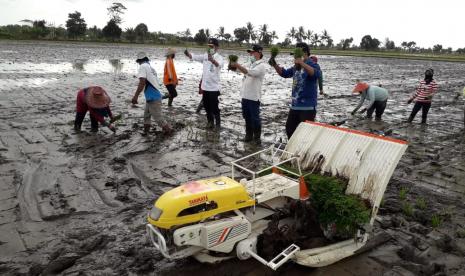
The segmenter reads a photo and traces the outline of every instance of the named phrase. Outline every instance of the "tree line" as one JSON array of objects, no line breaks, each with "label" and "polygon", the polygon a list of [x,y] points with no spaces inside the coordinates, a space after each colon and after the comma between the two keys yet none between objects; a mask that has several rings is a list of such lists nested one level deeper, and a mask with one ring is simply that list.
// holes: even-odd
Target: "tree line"
[{"label": "tree line", "polygon": [[203,28],[193,34],[189,28],[174,34],[159,32],[150,32],[146,24],[141,23],[133,28],[121,29],[122,17],[127,9],[124,5],[118,2],[114,2],[107,9],[109,19],[106,25],[101,29],[96,26],[88,27],[80,12],[69,13],[65,26],[59,25],[58,27],[43,20],[32,20],[28,19],[22,20],[22,25],[14,25],[0,26],[0,38],[13,39],[37,39],[60,40],[102,41],[117,42],[171,44],[195,44],[202,45],[206,43],[209,37],[213,36],[229,46],[234,45],[241,46],[245,43],[258,43],[265,46],[276,45],[287,47],[296,42],[307,42],[310,46],[315,48],[349,50],[354,49],[372,51],[382,50],[393,51],[403,51],[413,53],[428,53],[465,54],[465,47],[453,51],[451,47],[445,48],[439,43],[430,48],[419,48],[414,41],[403,41],[399,46],[387,37],[383,42],[369,35],[365,35],[358,44],[354,43],[353,37],[342,39],[336,44],[328,31],[324,30],[320,33],[307,29],[303,26],[292,27],[281,41],[277,42],[279,38],[276,31],[270,29],[267,24],[255,26],[249,21],[242,27],[235,28],[232,33],[225,32],[225,28],[221,25],[214,34],[209,28]]}]

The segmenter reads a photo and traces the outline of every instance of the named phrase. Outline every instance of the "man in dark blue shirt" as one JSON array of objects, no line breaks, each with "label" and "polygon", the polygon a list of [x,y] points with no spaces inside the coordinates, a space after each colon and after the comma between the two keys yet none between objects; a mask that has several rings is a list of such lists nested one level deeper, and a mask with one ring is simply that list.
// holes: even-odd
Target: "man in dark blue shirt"
[{"label": "man in dark blue shirt", "polygon": [[295,58],[293,67],[286,69],[280,66],[274,62],[272,65],[279,75],[284,78],[293,78],[292,93],[292,100],[286,124],[286,129],[287,137],[290,138],[299,124],[307,120],[314,121],[316,116],[317,98],[317,91],[318,79],[321,73],[320,67],[310,59],[310,48],[306,43],[300,42],[296,44],[296,48],[301,48],[304,53],[303,58]]}]

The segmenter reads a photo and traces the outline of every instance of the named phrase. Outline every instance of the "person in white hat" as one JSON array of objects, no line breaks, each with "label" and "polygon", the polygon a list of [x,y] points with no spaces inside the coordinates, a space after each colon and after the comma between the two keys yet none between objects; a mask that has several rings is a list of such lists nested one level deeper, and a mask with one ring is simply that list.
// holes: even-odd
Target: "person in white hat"
[{"label": "person in white hat", "polygon": [[172,106],[173,99],[177,96],[176,86],[178,85],[178,80],[176,72],[174,65],[174,60],[176,52],[174,48],[168,48],[168,49],[165,55],[166,59],[164,69],[164,73],[163,82],[168,91],[169,95],[168,96],[169,100],[168,101],[168,106]]},{"label": "person in white hat", "polygon": [[171,127],[164,119],[161,110],[161,104],[162,96],[160,92],[161,90],[161,86],[158,79],[157,74],[154,68],[150,66],[149,60],[145,52],[139,52],[137,56],[136,62],[140,65],[138,73],[139,83],[136,92],[132,99],[132,104],[137,104],[139,95],[143,90],[146,101],[144,113],[144,130],[143,135],[147,135],[149,133],[151,126],[151,118],[153,118],[162,129],[165,134],[169,134],[173,131]]}]

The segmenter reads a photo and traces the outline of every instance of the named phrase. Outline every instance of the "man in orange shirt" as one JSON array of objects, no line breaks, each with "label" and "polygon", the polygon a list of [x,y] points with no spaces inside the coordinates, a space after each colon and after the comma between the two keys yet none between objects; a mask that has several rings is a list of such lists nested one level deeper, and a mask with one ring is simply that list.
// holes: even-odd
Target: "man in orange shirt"
[{"label": "man in orange shirt", "polygon": [[163,82],[167,89],[169,93],[168,98],[169,98],[168,102],[168,106],[172,106],[173,99],[177,96],[176,85],[177,87],[178,81],[177,76],[174,65],[174,59],[176,51],[172,48],[168,48],[166,55],[166,60],[164,68],[164,73]]}]

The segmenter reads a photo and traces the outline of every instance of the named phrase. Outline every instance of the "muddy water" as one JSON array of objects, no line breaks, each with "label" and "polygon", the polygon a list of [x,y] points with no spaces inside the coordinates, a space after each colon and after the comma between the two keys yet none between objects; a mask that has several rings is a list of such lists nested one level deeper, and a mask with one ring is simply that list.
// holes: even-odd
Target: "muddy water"
[{"label": "muddy water", "polygon": [[[465,64],[440,62],[328,56],[318,57],[324,72],[326,97],[320,97],[317,119],[322,122],[343,122],[345,126],[409,141],[409,148],[399,164],[388,187],[375,231],[383,242],[372,250],[326,268],[314,269],[288,264],[276,274],[253,261],[239,262],[235,260],[212,266],[200,264],[190,259],[174,262],[165,261],[146,241],[144,226],[146,214],[155,198],[164,191],[189,180],[229,173],[229,161],[257,150],[239,141],[244,132],[241,115],[239,91],[241,76],[224,69],[222,73],[221,110],[224,124],[220,133],[206,131],[204,113],[195,115],[195,108],[200,98],[196,92],[202,65],[188,61],[181,53],[176,56],[176,67],[181,80],[173,108],[164,107],[164,114],[176,128],[174,136],[164,137],[158,128],[148,137],[141,137],[143,99],[137,108],[128,103],[137,86],[135,56],[140,50],[148,53],[160,76],[163,69],[163,49],[149,46],[11,42],[0,41],[0,273],[7,274],[123,275],[132,274],[188,275],[209,272],[219,275],[271,275],[275,274],[306,275],[433,275],[439,273],[454,275],[465,275],[465,215],[464,211],[465,177],[463,111],[463,99],[455,99],[455,94],[464,88]],[[76,90],[89,85],[102,85],[112,97],[112,111],[124,114],[115,136],[103,128],[96,134],[90,133],[88,118],[83,124],[84,132],[77,134],[72,131]],[[291,81],[277,77],[269,68],[265,78],[262,110],[264,147],[285,138],[284,125],[287,114]],[[374,122],[348,114],[358,100],[348,93],[357,78],[388,88],[390,99],[382,122]],[[412,108],[405,103],[425,69],[433,67],[441,90],[435,99],[426,125],[419,125],[419,115],[412,125],[404,123]],[[290,66],[288,56],[282,55],[277,62]],[[237,53],[242,61],[246,58],[245,53]],[[224,51],[224,57],[233,52]]]}]

